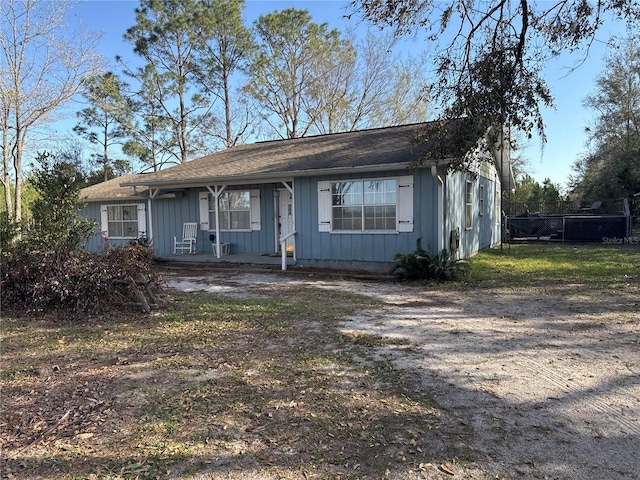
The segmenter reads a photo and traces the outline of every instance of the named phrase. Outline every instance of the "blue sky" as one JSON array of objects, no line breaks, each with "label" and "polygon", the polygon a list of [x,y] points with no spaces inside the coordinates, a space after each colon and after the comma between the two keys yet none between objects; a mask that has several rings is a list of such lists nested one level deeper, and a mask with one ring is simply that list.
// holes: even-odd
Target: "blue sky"
[{"label": "blue sky", "polygon": [[[592,112],[583,107],[584,97],[593,92],[596,78],[604,69],[603,59],[606,52],[605,43],[613,33],[624,34],[624,25],[612,24],[604,28],[593,45],[587,58],[575,71],[569,74],[569,68],[582,60],[585,54],[563,55],[549,65],[545,72],[545,76],[555,98],[556,110],[544,110],[543,114],[546,126],[548,142],[542,147],[538,138],[534,137],[519,153],[528,161],[530,174],[540,183],[546,178],[563,187],[566,183],[574,161],[586,151],[586,138],[584,130],[592,118]],[[125,61],[135,59],[130,45],[124,42],[122,37],[127,28],[135,23],[134,9],[140,4],[137,0],[82,0],[72,11],[70,20],[80,21],[87,29],[103,31],[99,49],[112,62],[116,54],[122,56]],[[247,0],[244,15],[247,22],[253,22],[259,15],[291,7],[307,9],[316,23],[327,22],[330,27],[344,30],[349,26],[354,27],[354,19],[350,22],[342,17],[348,12],[349,0],[284,0],[280,1],[258,0]],[[401,48],[416,54],[427,45],[421,39],[403,41]]]}]

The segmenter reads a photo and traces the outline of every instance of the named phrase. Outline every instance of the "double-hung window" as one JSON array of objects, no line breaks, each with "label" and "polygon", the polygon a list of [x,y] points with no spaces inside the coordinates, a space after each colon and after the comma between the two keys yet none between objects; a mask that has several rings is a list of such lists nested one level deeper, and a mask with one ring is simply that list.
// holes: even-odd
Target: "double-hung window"
[{"label": "double-hung window", "polygon": [[[225,191],[220,195],[219,200],[220,226],[221,230],[251,230],[251,214],[250,191]],[[215,205],[210,205],[210,221],[215,222]]]},{"label": "double-hung window", "polygon": [[[249,231],[261,229],[260,214],[260,199],[259,190],[225,190],[219,194],[218,199],[219,227],[221,231]],[[200,192],[201,228],[213,231],[216,227],[216,213],[215,196],[206,192]]]},{"label": "double-hung window", "polygon": [[318,182],[319,231],[328,231],[336,233],[395,233],[399,231],[412,231],[413,225],[413,177],[408,177],[336,181],[324,181]]},{"label": "double-hung window", "polygon": [[473,183],[470,181],[466,181],[466,189],[465,194],[466,198],[465,213],[465,229],[471,229],[473,225]]},{"label": "double-hung window", "polygon": [[116,239],[120,238],[125,239],[134,239],[146,235],[146,226],[145,209],[144,204],[120,204],[116,205],[101,205],[101,229],[104,235],[110,238]]}]

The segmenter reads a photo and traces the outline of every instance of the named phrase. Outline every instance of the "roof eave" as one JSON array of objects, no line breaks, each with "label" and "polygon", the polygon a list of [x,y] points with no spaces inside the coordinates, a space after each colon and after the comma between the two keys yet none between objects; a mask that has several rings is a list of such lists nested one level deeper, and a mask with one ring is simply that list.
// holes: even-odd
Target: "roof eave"
[{"label": "roof eave", "polygon": [[110,196],[90,197],[86,196],[84,197],[80,197],[80,200],[86,202],[91,202],[108,201],[112,202],[117,201],[146,201],[148,198],[148,196],[141,196],[130,196],[126,197]]},{"label": "roof eave", "polygon": [[297,177],[335,175],[346,174],[356,172],[368,173],[409,168],[411,165],[410,161],[390,164],[329,168],[314,170],[305,170],[282,172],[272,172],[261,174],[240,175],[232,176],[217,176],[182,180],[170,179],[159,181],[129,182],[124,182],[120,185],[124,187],[129,186],[144,186],[162,188],[170,187],[179,188],[211,185],[216,184],[264,183],[269,183]]}]

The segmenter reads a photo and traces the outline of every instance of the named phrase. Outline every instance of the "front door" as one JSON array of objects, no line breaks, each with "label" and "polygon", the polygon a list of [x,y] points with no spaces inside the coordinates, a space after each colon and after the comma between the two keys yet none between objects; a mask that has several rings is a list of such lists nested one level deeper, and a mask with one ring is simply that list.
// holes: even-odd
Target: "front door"
[{"label": "front door", "polygon": [[[282,238],[293,232],[294,225],[293,220],[293,214],[292,193],[287,189],[283,188],[279,189],[278,216],[279,234],[279,238]],[[295,235],[286,240],[286,252],[294,252]],[[278,242],[278,250],[280,253],[281,249],[280,242]]]}]

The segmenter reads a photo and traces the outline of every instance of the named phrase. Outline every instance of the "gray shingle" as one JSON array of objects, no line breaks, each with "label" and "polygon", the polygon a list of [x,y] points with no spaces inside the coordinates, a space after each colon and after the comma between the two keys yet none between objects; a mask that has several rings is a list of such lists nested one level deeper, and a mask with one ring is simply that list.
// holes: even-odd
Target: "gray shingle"
[{"label": "gray shingle", "polygon": [[136,183],[136,178],[141,175],[135,174],[125,175],[81,189],[80,197],[88,201],[111,200],[142,199],[149,197],[146,195],[148,187],[137,187],[135,192],[131,186],[121,186],[122,183],[131,182]]},{"label": "gray shingle", "polygon": [[335,169],[378,167],[386,165],[408,165],[418,159],[420,153],[412,147],[411,140],[416,133],[424,124],[409,125],[282,140],[269,141],[241,145],[225,150],[216,152],[177,166],[151,174],[137,176],[134,182],[128,181],[122,183],[144,185],[193,184],[207,180],[239,180],[245,178],[312,175]]}]

